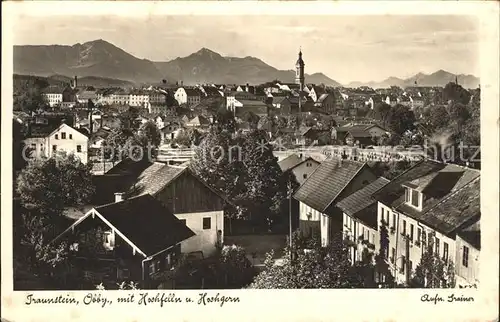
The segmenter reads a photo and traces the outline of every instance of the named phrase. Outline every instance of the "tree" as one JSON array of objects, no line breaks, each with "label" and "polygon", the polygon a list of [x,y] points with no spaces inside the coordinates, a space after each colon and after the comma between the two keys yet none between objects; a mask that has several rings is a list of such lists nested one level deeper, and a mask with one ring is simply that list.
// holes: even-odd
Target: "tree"
[{"label": "tree", "polygon": [[287,121],[287,127],[293,129],[298,129],[300,124],[299,118],[295,115],[289,115]]},{"label": "tree", "polygon": [[[24,141],[25,136],[24,129],[23,125],[13,119],[13,138],[12,142],[13,146],[12,154],[13,160],[13,173],[21,170],[27,165],[27,161],[22,154],[24,149],[24,155],[29,156],[31,151],[26,151]],[[15,179],[15,174],[14,177]]]},{"label": "tree", "polygon": [[262,220],[268,224],[269,228],[274,220],[275,215],[279,214],[282,202],[286,197],[286,188],[281,183],[282,171],[278,164],[277,159],[273,154],[272,146],[267,141],[267,137],[265,132],[260,130],[253,130],[244,137],[243,148],[243,163],[246,171],[244,201],[244,208],[248,209],[250,217],[254,219],[258,222]]},{"label": "tree", "polygon": [[368,116],[375,119],[380,121],[381,122],[383,127],[386,127],[387,118],[392,107],[384,102],[382,102],[375,105],[373,110],[371,110],[368,114]]},{"label": "tree", "polygon": [[22,205],[28,209],[35,210],[42,214],[60,214],[65,207],[80,205],[87,203],[94,192],[94,188],[91,178],[91,164],[85,165],[76,157],[72,154],[66,155],[62,154],[46,160],[32,160],[20,173],[17,179],[17,192],[21,200]]},{"label": "tree", "polygon": [[216,125],[220,127],[220,130],[226,130],[231,133],[234,133],[236,130],[236,122],[234,117],[233,112],[230,111],[223,107],[222,107],[217,110],[217,112],[215,116],[215,121]]},{"label": "tree", "polygon": [[242,119],[245,121],[249,123],[252,128],[256,128],[258,123],[260,119],[256,114],[250,111],[247,111],[243,114]]},{"label": "tree", "polygon": [[287,128],[288,123],[287,118],[286,118],[282,116],[277,116],[276,119],[276,125],[278,130],[284,129]]},{"label": "tree", "polygon": [[151,146],[157,147],[160,145],[161,141],[161,135],[160,131],[156,125],[153,121],[149,121],[140,127],[140,137],[141,137],[140,141],[144,142],[146,144],[153,145]]},{"label": "tree", "polygon": [[433,107],[429,107],[424,114],[424,119],[425,117],[428,121],[433,130],[442,129],[448,126],[450,122],[450,116],[447,111],[445,106],[441,105],[438,105]]},{"label": "tree", "polygon": [[[20,215],[22,219],[22,228],[23,233],[21,236],[20,244],[25,247],[24,255],[27,263],[32,271],[39,276],[47,276],[52,274],[57,266],[57,269],[66,259],[68,254],[69,246],[66,242],[50,243],[55,236],[54,232],[61,231],[66,221],[51,217],[45,214],[21,213]],[[18,251],[22,251],[17,243],[15,247]]]},{"label": "tree", "polygon": [[351,265],[349,257],[348,246],[342,242],[339,238],[334,238],[328,247],[318,247],[311,249],[305,249],[297,247],[297,253],[292,262],[289,255],[285,256],[280,264],[275,262],[273,252],[266,255],[265,266],[264,270],[256,277],[249,288],[262,289],[283,289],[306,288],[357,288],[365,286],[364,276],[360,275],[362,265],[356,266]]},{"label": "tree", "polygon": [[241,149],[233,139],[230,132],[213,126],[208,133],[200,143],[194,150],[195,154],[190,164],[191,169],[202,179],[213,188],[221,192],[228,197],[235,197],[242,191],[242,180],[243,176],[241,160]]},{"label": "tree", "polygon": [[409,108],[399,104],[397,104],[389,110],[386,119],[386,124],[390,130],[399,135],[402,135],[404,132],[414,130],[415,126],[416,119],[414,113]]},{"label": "tree", "polygon": [[466,106],[460,103],[454,103],[449,106],[449,113],[451,118],[454,122],[456,126],[457,131],[460,132],[462,128],[470,118],[471,116],[469,111]]},{"label": "tree", "polygon": [[28,86],[15,93],[13,97],[14,99],[13,106],[14,110],[21,111],[31,114],[31,112],[35,112],[40,109],[45,110],[48,106],[48,102],[46,98],[43,94],[41,85],[36,85],[32,86]]},{"label": "tree", "polygon": [[470,101],[471,94],[465,89],[461,86],[455,83],[451,82],[444,87],[442,95],[444,103],[451,101],[455,103],[460,103],[464,105],[467,105]]},{"label": "tree", "polygon": [[228,288],[245,286],[251,283],[255,273],[253,265],[247,258],[245,249],[243,247],[235,245],[231,246],[227,245],[222,248],[219,259],[219,266],[216,271],[223,276],[225,281],[224,285]]},{"label": "tree", "polygon": [[[429,242],[422,256],[420,261],[415,270],[414,274],[410,280],[410,287],[421,288],[451,288],[455,287],[455,280],[454,265],[452,261],[446,261],[433,252],[434,244]],[[434,238],[429,238],[430,241]],[[432,235],[428,236],[432,237]]]}]

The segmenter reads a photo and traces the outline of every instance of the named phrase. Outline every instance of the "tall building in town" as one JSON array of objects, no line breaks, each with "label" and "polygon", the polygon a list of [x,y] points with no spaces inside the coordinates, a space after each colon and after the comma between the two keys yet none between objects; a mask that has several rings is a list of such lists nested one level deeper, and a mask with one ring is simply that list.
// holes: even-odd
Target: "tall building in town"
[{"label": "tall building in town", "polygon": [[301,92],[304,88],[305,80],[305,76],[304,69],[305,65],[303,60],[302,57],[302,53],[300,49],[298,59],[296,63],[296,72],[295,83],[300,85],[300,90]]}]

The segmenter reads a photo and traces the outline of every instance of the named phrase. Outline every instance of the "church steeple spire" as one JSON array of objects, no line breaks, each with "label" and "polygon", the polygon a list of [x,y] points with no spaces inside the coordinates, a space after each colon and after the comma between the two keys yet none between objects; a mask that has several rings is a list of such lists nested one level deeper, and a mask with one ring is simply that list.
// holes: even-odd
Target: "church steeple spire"
[{"label": "church steeple spire", "polygon": [[295,83],[300,85],[300,91],[302,91],[304,87],[305,79],[305,75],[304,70],[305,64],[302,58],[302,54],[301,47],[299,47],[298,59],[295,66],[296,68],[296,72]]}]

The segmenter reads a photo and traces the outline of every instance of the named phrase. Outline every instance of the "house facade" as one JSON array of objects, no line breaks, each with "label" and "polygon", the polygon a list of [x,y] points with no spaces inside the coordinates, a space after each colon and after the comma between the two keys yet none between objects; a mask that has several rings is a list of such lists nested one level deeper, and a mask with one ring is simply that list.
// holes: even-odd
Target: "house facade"
[{"label": "house facade", "polygon": [[202,252],[204,257],[208,257],[214,254],[217,249],[222,246],[224,235],[224,206],[225,200],[198,178],[187,168],[181,166],[177,167],[166,165],[162,165],[159,169],[150,173],[142,178],[130,188],[127,195],[132,196],[144,194],[151,194],[154,198],[158,200],[166,207],[172,211],[175,216],[186,224],[195,234],[195,235],[181,243],[181,252],[185,253]]},{"label": "house facade", "polygon": [[457,233],[455,249],[456,250],[455,259],[456,257],[455,266],[456,282],[458,286],[466,287],[467,286],[475,285],[479,286],[479,267],[481,243],[480,232],[480,221],[479,219]]},{"label": "house facade", "polygon": [[[450,164],[444,164],[431,160],[427,160],[418,164],[392,181],[373,195],[378,202],[378,223],[384,222],[388,231],[388,238],[387,249],[382,251],[386,253],[392,276],[400,283],[408,283],[425,252],[431,251],[446,263],[454,263],[456,271],[459,264],[460,247],[457,250],[457,240],[460,232],[473,221],[480,217],[479,188],[479,171]],[[380,250],[380,243],[376,250]]]},{"label": "house facade", "polygon": [[116,287],[116,283],[131,281],[139,281],[142,288],[155,288],[160,281],[154,282],[164,273],[168,273],[180,257],[180,243],[195,234],[168,209],[150,195],[145,195],[125,200],[121,199],[122,195],[118,193],[114,203],[93,208],[80,218],[56,238],[54,242],[64,240],[70,244],[69,260],[74,268],[68,274],[79,275],[86,285],[80,285],[80,287],[95,289],[95,286],[101,283],[108,287]]},{"label": "house facade", "polygon": [[342,211],[337,207],[337,203],[354,192],[374,181],[376,177],[365,163],[354,161],[337,159],[334,158],[323,161],[297,191],[293,197],[300,202],[299,207],[299,229],[301,233],[306,236],[317,235],[321,236],[321,243],[324,247],[329,244],[334,237],[342,235],[343,218]]},{"label": "house facade", "polygon": [[51,92],[53,91],[45,93],[43,95],[47,101],[50,107],[53,107],[61,105],[63,100],[63,96],[62,92]]},{"label": "house facade", "polygon": [[177,101],[179,105],[181,105],[185,104],[189,106],[192,106],[201,102],[201,93],[197,89],[180,87],[174,92],[174,97]]},{"label": "house facade", "polygon": [[32,132],[24,141],[25,145],[33,150],[36,156],[39,157],[50,158],[60,151],[64,152],[68,154],[73,154],[80,159],[82,163],[86,164],[88,160],[88,145],[89,139],[87,135],[64,123],[59,126],[48,133],[44,131],[36,133]]},{"label": "house facade", "polygon": [[284,173],[290,171],[294,176],[299,185],[302,185],[307,179],[316,169],[319,165],[321,163],[309,157],[307,158],[301,158],[295,154],[293,154],[288,157],[278,162],[281,169]]},{"label": "house facade", "polygon": [[329,114],[333,114],[335,111],[335,100],[333,96],[333,94],[324,93],[315,101],[314,106],[319,109],[323,112]]},{"label": "house facade", "polygon": [[348,241],[350,248],[351,262],[354,263],[360,261],[374,261],[375,245],[379,243],[379,232],[377,218],[377,202],[372,198],[372,194],[390,181],[381,177],[350,195],[338,203],[338,207],[343,211],[343,240]]}]

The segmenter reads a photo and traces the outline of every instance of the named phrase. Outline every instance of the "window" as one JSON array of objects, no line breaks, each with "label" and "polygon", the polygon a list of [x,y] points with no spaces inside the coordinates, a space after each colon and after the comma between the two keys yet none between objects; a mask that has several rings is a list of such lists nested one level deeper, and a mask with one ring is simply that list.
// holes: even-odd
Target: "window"
[{"label": "window", "polygon": [[61,139],[66,139],[66,134],[67,133],[63,132],[61,134]]},{"label": "window", "polygon": [[310,167],[313,165],[309,162],[307,162],[306,165],[306,167]]},{"label": "window", "polygon": [[108,250],[113,250],[113,249],[115,245],[115,237],[112,231],[106,231],[104,234],[104,248]]},{"label": "window", "polygon": [[187,220],[185,219],[180,219],[181,222],[185,225],[187,225]]},{"label": "window", "polygon": [[58,140],[58,134],[55,134],[55,139]]},{"label": "window", "polygon": [[405,188],[405,202],[408,203],[410,202],[410,190],[409,188]]},{"label": "window", "polygon": [[155,273],[156,271],[156,263],[155,261],[151,261],[149,265],[149,274],[151,275]]},{"label": "window", "polygon": [[412,200],[411,204],[415,207],[419,207],[419,195],[420,193],[418,191],[414,190],[412,190],[412,194],[411,198]]},{"label": "window", "polygon": [[306,179],[307,178],[307,174],[303,174],[303,179]]},{"label": "window", "polygon": [[423,250],[425,246],[426,248],[426,232],[424,231],[422,231],[422,246]]},{"label": "window", "polygon": [[396,214],[393,214],[393,219],[392,217],[393,221],[392,227],[396,228]]},{"label": "window", "polygon": [[391,251],[391,258],[390,260],[393,265],[395,262],[396,253],[396,249],[393,247]]},{"label": "window", "polygon": [[410,240],[413,241],[414,235],[413,236],[414,232],[414,225],[412,224],[410,224]]},{"label": "window", "polygon": [[69,134],[69,139],[72,140],[73,139],[72,134]]},{"label": "window", "polygon": [[406,236],[406,222],[404,219],[402,222],[402,234]]},{"label": "window", "polygon": [[435,238],[435,252],[438,257],[440,253],[440,240],[437,238]]},{"label": "window", "polygon": [[421,228],[417,228],[417,237],[416,239],[417,243],[420,243],[421,239],[421,235],[422,231]]},{"label": "window", "polygon": [[409,262],[409,267],[410,273],[413,269],[413,265],[411,259]]},{"label": "window", "polygon": [[77,152],[82,152],[82,148],[81,145],[77,145]]},{"label": "window", "polygon": [[443,242],[443,260],[447,261],[448,259],[448,244],[445,242]]},{"label": "window", "polygon": [[406,260],[405,256],[402,256],[401,258],[401,262],[400,273],[404,274],[405,272]]},{"label": "window", "polygon": [[203,229],[210,229],[211,227],[211,218],[207,217],[208,218],[203,218]]},{"label": "window", "polygon": [[57,145],[52,145],[52,149],[54,153],[55,152],[57,151]]},{"label": "window", "polygon": [[468,263],[469,249],[467,246],[463,246],[463,248],[462,263],[464,267],[468,267]]}]

